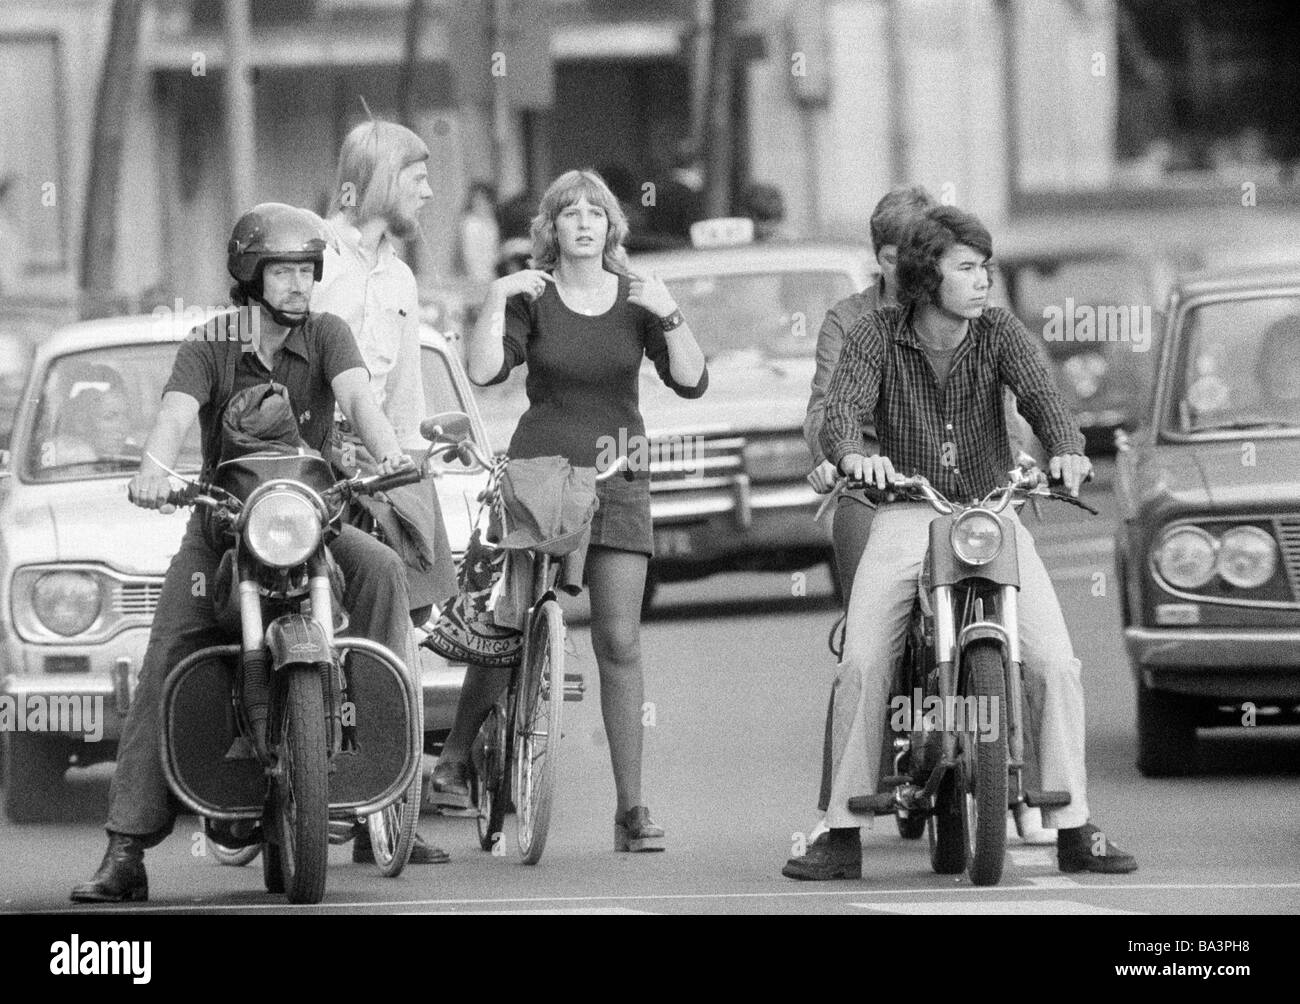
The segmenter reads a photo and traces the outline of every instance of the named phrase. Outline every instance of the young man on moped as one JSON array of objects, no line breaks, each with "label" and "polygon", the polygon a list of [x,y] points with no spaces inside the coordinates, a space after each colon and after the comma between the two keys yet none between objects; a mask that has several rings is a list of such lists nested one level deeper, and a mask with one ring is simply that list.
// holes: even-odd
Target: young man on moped
[{"label": "young man on moped", "polygon": [[[820,442],[828,459],[847,477],[885,488],[896,469],[925,475],[945,496],[965,498],[984,494],[1000,484],[1011,465],[1003,390],[1015,391],[1022,411],[1050,455],[1050,471],[1075,496],[1091,469],[1077,426],[1022,324],[1008,310],[987,307],[992,237],[973,215],[949,206],[930,209],[910,230],[897,257],[900,304],[865,315],[851,329],[830,384]],[[894,502],[878,512],[854,582],[844,653],[836,683],[831,790],[825,822],[829,829],[802,857],[790,859],[783,874],[800,879],[858,878],[861,874],[860,827],[872,819],[849,811],[850,797],[875,793],[891,672],[900,654],[934,515],[928,506]],[[1063,871],[1131,872],[1137,862],[1089,822],[1084,754],[1084,706],[1080,669],[1055,592],[1028,530],[1019,523],[1021,642],[1032,733],[1036,736],[1044,788],[1069,791],[1070,804],[1044,812],[1046,826],[1057,826],[1058,867]],[[880,452],[868,456],[861,429],[874,417]]]},{"label": "young man on moped", "polygon": [[[332,436],[335,401],[349,418],[384,475],[411,464],[371,393],[367,371],[348,326],[334,315],[309,311],[314,280],[319,279],[325,245],[320,218],[307,211],[274,202],[254,207],[237,221],[229,247],[228,268],[236,283],[231,293],[240,310],[216,317],[180,345],[140,469],[127,488],[131,502],[143,508],[169,510],[167,499],[175,487],[167,477],[196,418],[201,424],[205,471],[214,470],[219,460],[220,425],[227,402],[244,389],[274,381],[286,388],[305,444],[319,452]],[[144,901],[149,895],[142,853],[169,835],[175,818],[160,754],[160,704],[164,678],[186,655],[227,640],[218,627],[211,589],[195,590],[195,583],[215,583],[222,550],[204,510],[196,509],[165,577],[135,694],[122,733],[110,795],[107,851],[95,875],[71,891],[75,902]],[[356,528],[344,526],[329,547],[346,580],[344,602],[351,618],[350,632],[377,641],[402,657],[408,652],[410,626],[408,593],[402,563],[392,550]],[[257,310],[256,323],[241,323],[238,314]]]}]

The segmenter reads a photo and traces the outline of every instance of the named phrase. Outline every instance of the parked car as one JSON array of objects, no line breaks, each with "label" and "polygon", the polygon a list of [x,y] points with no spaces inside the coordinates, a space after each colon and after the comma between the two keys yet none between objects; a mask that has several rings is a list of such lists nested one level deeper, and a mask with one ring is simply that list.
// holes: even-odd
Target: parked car
[{"label": "parked car", "polygon": [[1010,237],[995,246],[992,304],[1010,308],[1033,334],[1041,336],[1041,345],[1085,436],[1089,455],[1113,453],[1115,430],[1133,431],[1138,415],[1138,403],[1146,399],[1154,377],[1159,332],[1163,326],[1162,306],[1177,273],[1192,266],[1198,259],[1189,251],[1105,242],[1026,241]]},{"label": "parked car", "polygon": [[1135,677],[1139,769],[1151,776],[1195,771],[1198,726],[1289,723],[1300,720],[1300,266],[1194,274],[1174,287],[1153,393],[1147,397],[1140,431],[1120,438],[1114,485],[1119,512],[1116,557],[1124,637]]},{"label": "parked car", "polygon": [[[166,568],[181,539],[188,511],[165,516],[130,505],[125,487],[137,466],[183,331],[150,316],[106,319],[71,325],[56,332],[39,346],[15,420],[11,451],[0,477],[0,698],[22,708],[63,698],[65,707],[82,707],[83,697],[103,709],[94,736],[88,727],[55,731],[3,731],[4,806],[13,820],[41,819],[49,793],[72,761],[81,766],[113,759],[143,657]],[[460,360],[440,333],[422,327],[422,363],[429,413],[455,410],[469,413],[479,446],[490,448]],[[453,548],[463,549],[483,476],[456,463],[439,463],[435,477]],[[420,648],[427,736],[449,730],[464,671]],[[181,452],[177,471],[193,475],[200,466],[197,423]]]},{"label": "parked car", "polygon": [[[742,241],[733,246],[687,248],[639,255],[631,263],[637,273],[657,272],[672,292],[707,358],[710,374],[709,390],[701,399],[683,400],[664,387],[648,359],[641,368],[640,405],[648,433],[655,548],[647,589],[647,606],[658,582],[693,579],[733,570],[796,570],[827,562],[834,577],[829,530],[812,519],[820,500],[805,480],[814,463],[801,434],[814,370],[817,333],[830,305],[873,282],[874,260],[868,248],[849,244],[807,241],[752,244],[752,230],[723,228],[719,241]],[[493,442],[506,443],[527,403],[520,369],[506,383],[477,391]]]}]

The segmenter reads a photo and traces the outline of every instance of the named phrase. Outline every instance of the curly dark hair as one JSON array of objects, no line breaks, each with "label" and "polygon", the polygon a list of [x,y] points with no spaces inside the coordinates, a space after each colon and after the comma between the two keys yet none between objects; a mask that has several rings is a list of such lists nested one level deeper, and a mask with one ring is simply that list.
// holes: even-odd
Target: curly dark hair
[{"label": "curly dark hair", "polygon": [[942,279],[938,264],[943,255],[956,244],[963,244],[983,255],[986,260],[993,256],[992,236],[975,215],[952,206],[941,205],[930,209],[912,225],[899,248],[897,268],[898,298],[905,305],[924,305],[936,302]]}]

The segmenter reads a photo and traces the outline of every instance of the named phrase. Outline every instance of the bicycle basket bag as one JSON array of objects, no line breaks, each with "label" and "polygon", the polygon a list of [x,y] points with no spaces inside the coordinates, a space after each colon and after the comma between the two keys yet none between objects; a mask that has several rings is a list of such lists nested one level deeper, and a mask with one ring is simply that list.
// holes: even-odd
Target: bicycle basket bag
[{"label": "bicycle basket bag", "polygon": [[524,549],[557,557],[569,554],[580,547],[599,503],[596,492],[595,468],[574,467],[562,456],[510,460],[501,482],[501,531],[499,547],[509,550]]},{"label": "bicycle basket bag", "polygon": [[523,642],[522,632],[496,625],[488,605],[492,591],[503,575],[506,551],[483,544],[480,529],[475,528],[457,570],[458,590],[443,607],[432,629],[421,644],[452,662],[465,662],[490,668],[509,668],[519,664]]}]

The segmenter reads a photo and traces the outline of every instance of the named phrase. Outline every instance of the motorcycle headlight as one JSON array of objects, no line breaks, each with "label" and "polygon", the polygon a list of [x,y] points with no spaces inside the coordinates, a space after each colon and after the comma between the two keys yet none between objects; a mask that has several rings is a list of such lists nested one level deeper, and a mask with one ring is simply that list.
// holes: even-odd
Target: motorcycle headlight
[{"label": "motorcycle headlight", "polygon": [[990,513],[973,509],[961,515],[954,521],[950,533],[950,539],[954,552],[961,561],[971,565],[985,565],[998,555],[1003,545],[1003,533],[1000,521]]},{"label": "motorcycle headlight", "polygon": [[287,491],[270,491],[254,501],[248,512],[245,527],[245,540],[254,556],[266,565],[277,568],[289,568],[302,563],[314,552],[320,542],[322,530],[320,516],[311,501],[299,492]]},{"label": "motorcycle headlight", "polygon": [[1221,577],[1230,584],[1239,588],[1248,589],[1258,588],[1272,578],[1276,564],[1277,547],[1272,535],[1257,527],[1243,526],[1230,529],[1221,536],[1216,568]]},{"label": "motorcycle headlight", "polygon": [[1200,527],[1190,526],[1179,526],[1165,533],[1156,550],[1155,563],[1162,577],[1171,585],[1181,589],[1194,589],[1205,585],[1213,577],[1216,560],[1216,543],[1212,535]]},{"label": "motorcycle headlight", "polygon": [[49,572],[39,578],[34,585],[32,595],[32,608],[42,625],[51,631],[66,638],[85,632],[100,616],[102,602],[99,584],[94,576],[81,572]]}]

